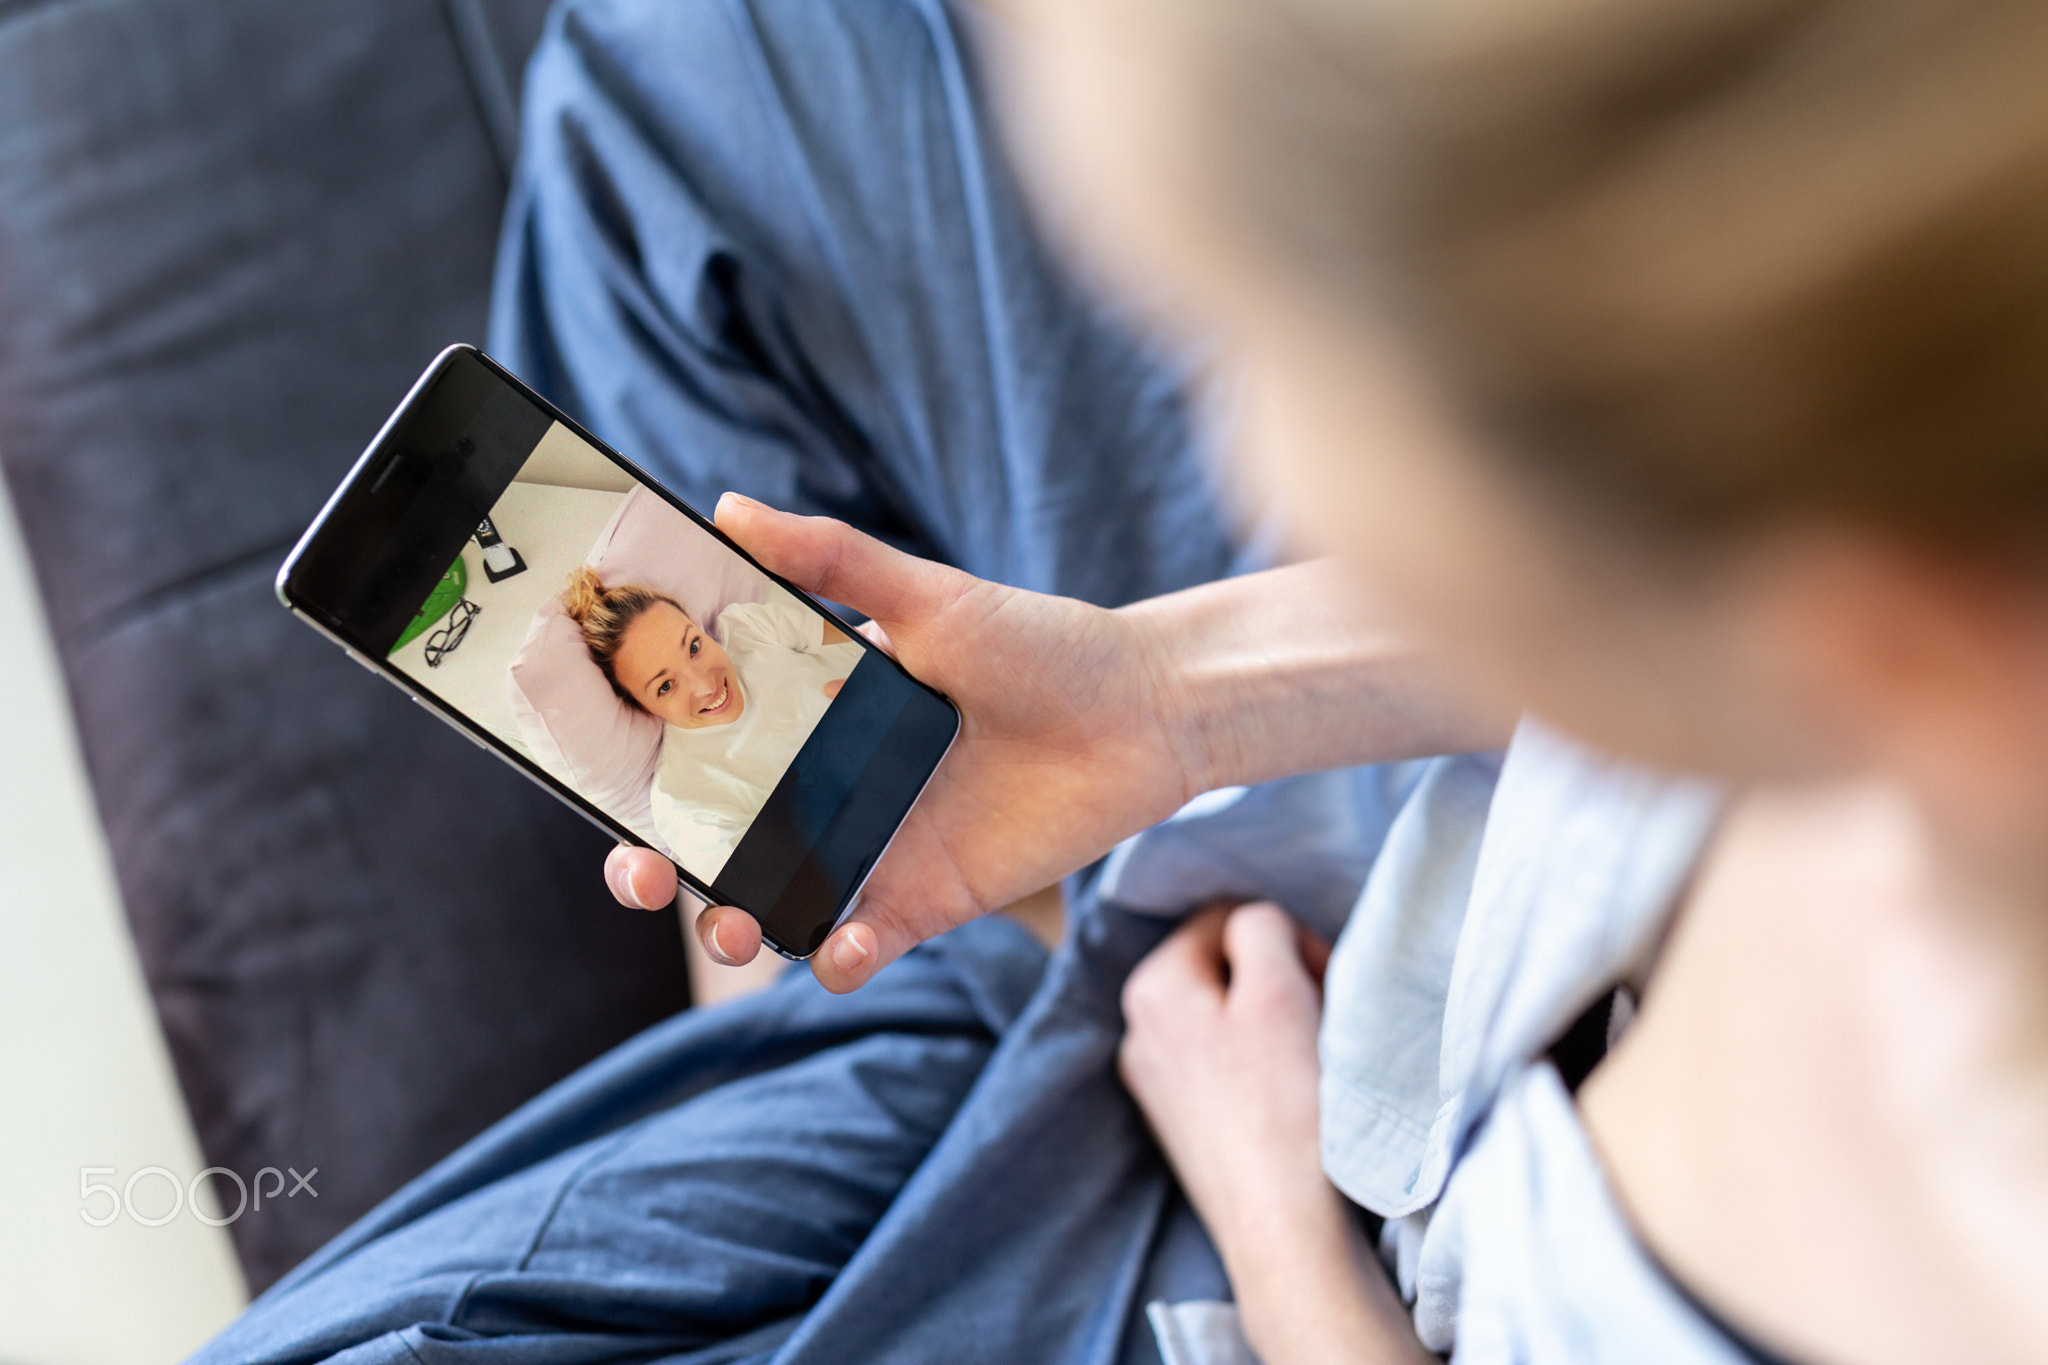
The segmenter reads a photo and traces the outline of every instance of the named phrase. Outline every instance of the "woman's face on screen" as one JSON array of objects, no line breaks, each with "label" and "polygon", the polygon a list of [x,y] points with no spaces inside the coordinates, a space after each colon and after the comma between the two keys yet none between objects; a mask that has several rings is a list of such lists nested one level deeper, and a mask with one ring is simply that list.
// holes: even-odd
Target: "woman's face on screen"
[{"label": "woman's face on screen", "polygon": [[746,705],[735,670],[726,651],[681,610],[662,601],[636,617],[627,628],[613,663],[614,677],[630,698],[651,714],[669,724],[688,729],[730,724],[741,716]]}]

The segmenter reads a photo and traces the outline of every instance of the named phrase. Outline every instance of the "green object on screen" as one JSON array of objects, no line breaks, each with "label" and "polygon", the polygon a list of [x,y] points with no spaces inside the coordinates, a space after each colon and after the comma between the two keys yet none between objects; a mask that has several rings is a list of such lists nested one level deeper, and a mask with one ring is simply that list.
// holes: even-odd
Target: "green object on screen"
[{"label": "green object on screen", "polygon": [[467,570],[463,560],[459,555],[451,567],[437,583],[418,613],[402,633],[390,651],[393,655],[424,633],[436,622],[446,616],[465,595],[467,586]]}]

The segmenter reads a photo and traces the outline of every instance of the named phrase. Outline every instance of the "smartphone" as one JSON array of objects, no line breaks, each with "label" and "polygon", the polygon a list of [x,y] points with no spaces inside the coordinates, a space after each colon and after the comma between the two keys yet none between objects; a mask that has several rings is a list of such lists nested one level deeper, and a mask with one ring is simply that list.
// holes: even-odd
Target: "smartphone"
[{"label": "smartphone", "polygon": [[276,577],[280,601],[356,659],[618,839],[660,851],[701,899],[750,911],[772,950],[794,959],[811,955],[850,906],[960,730],[958,710],[814,599],[757,564],[706,520],[474,347],[445,350],[422,375],[293,550]]}]

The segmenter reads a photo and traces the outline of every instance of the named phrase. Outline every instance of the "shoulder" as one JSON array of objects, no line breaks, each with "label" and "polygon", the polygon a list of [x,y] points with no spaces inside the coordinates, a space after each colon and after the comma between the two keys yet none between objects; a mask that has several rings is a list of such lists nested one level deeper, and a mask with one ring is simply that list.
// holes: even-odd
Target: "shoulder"
[{"label": "shoulder", "polygon": [[716,633],[729,648],[736,640],[778,644],[795,650],[812,647],[822,642],[822,626],[816,617],[794,602],[770,601],[733,603],[720,614]]},{"label": "shoulder", "polygon": [[728,635],[734,631],[756,630],[765,623],[770,609],[768,603],[750,602],[737,602],[726,606],[718,615],[716,633],[720,635]]},{"label": "shoulder", "polygon": [[1639,969],[1653,950],[1712,827],[1721,794],[1711,787],[1616,764],[1532,723],[1523,725],[1499,766],[1474,758],[1437,761],[1396,818],[1328,967],[1324,1024],[1324,1126],[1326,1167],[1338,1187],[1381,1214],[1406,1215],[1436,1198],[1464,1141],[1510,1078],[1539,1060],[1590,1004]]}]

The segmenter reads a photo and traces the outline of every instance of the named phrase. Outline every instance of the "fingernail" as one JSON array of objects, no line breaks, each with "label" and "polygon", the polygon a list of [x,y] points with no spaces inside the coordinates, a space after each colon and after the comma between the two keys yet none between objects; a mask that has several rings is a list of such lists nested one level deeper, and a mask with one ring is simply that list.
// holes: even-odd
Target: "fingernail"
[{"label": "fingernail", "polygon": [[750,508],[759,508],[763,505],[744,494],[734,491],[727,491],[721,495],[718,505],[718,510],[722,510],[729,504],[736,506]]},{"label": "fingernail", "polygon": [[836,936],[832,950],[833,965],[842,972],[851,973],[858,969],[869,957],[869,951],[851,931],[843,931]]},{"label": "fingernail", "polygon": [[623,865],[618,865],[615,871],[608,869],[608,881],[615,895],[622,903],[634,908],[644,909],[648,908],[639,896],[631,881],[630,870]]},{"label": "fingernail", "polygon": [[722,925],[714,924],[708,936],[708,946],[711,956],[723,965],[732,966],[737,965],[737,957],[723,942],[720,936]]}]

